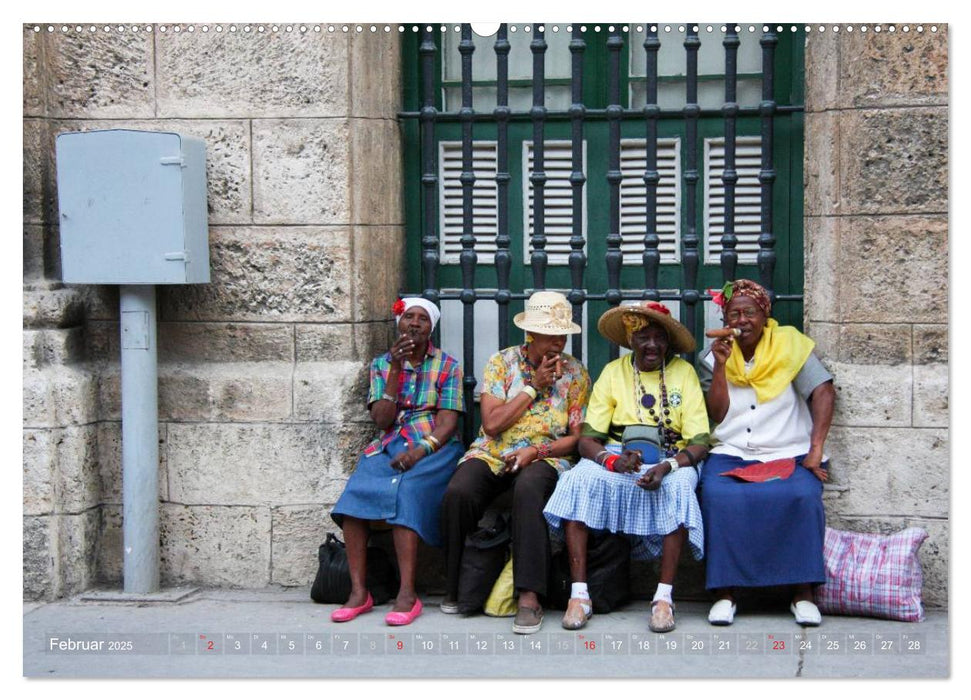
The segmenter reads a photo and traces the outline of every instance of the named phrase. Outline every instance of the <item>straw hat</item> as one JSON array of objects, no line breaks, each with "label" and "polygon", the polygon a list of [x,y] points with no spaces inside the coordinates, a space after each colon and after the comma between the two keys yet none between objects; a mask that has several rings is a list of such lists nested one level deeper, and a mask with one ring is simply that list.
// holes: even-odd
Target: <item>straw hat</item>
[{"label": "straw hat", "polygon": [[671,317],[670,312],[665,305],[652,301],[643,301],[633,305],[623,305],[610,309],[602,315],[598,322],[598,331],[605,337],[620,346],[630,349],[623,321],[623,314],[632,313],[646,317],[650,323],[656,324],[666,328],[671,344],[677,352],[693,352],[696,348],[696,342],[690,331],[678,321]]},{"label": "straw hat", "polygon": [[548,291],[539,291],[532,294],[526,302],[524,312],[515,315],[513,322],[517,327],[526,331],[546,335],[565,335],[578,333],[582,330],[580,326],[572,322],[572,308],[565,296],[561,293]]}]

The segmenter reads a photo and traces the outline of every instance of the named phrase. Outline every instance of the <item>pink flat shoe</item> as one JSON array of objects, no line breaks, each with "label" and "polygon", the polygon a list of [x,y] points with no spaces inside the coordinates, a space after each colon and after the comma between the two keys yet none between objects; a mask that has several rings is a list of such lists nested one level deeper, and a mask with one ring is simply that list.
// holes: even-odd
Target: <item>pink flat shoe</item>
[{"label": "pink flat shoe", "polygon": [[339,623],[353,620],[358,616],[371,610],[374,604],[372,596],[369,591],[366,601],[363,605],[356,607],[343,607],[336,610],[331,614],[331,621]]},{"label": "pink flat shoe", "polygon": [[386,615],[385,620],[386,624],[393,626],[401,626],[410,624],[421,614],[423,607],[420,599],[416,599],[415,604],[409,612],[391,612]]}]

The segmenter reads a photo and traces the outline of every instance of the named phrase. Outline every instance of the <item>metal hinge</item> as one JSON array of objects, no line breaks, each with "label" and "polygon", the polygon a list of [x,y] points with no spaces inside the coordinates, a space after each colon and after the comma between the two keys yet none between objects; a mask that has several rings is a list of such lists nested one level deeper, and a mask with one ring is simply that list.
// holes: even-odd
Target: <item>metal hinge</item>
[{"label": "metal hinge", "polygon": [[187,263],[189,262],[189,255],[188,251],[184,250],[182,251],[177,251],[166,253],[164,255],[164,259],[168,261],[183,261]]},{"label": "metal hinge", "polygon": [[163,165],[177,165],[185,168],[184,158],[180,155],[181,156],[176,156],[162,157],[159,162]]}]

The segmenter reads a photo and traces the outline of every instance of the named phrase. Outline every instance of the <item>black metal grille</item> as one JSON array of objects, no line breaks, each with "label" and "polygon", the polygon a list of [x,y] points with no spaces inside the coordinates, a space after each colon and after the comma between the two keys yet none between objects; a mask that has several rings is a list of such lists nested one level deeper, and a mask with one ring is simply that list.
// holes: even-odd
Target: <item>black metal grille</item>
[{"label": "black metal grille", "polygon": [[[513,111],[509,105],[509,27],[502,23],[491,46],[496,61],[495,108],[490,111],[474,111],[472,57],[477,48],[488,49],[486,40],[474,40],[470,24],[461,25],[461,107],[456,113],[436,110],[437,27],[423,26],[419,48],[421,111],[403,111],[400,118],[420,123],[422,206],[421,247],[422,295],[435,302],[459,299],[463,305],[463,333],[466,406],[474,406],[474,304],[477,299],[494,298],[498,308],[497,347],[509,345],[509,303],[527,298],[529,293],[509,288],[512,263],[509,205],[509,124],[527,120],[532,125],[533,167],[528,177],[533,189],[533,225],[529,263],[533,289],[545,289],[549,262],[544,205],[546,193],[545,130],[550,118],[566,119],[570,122],[572,220],[567,263],[571,287],[568,294],[576,322],[580,324],[584,303],[595,300],[614,306],[625,300],[648,299],[682,302],[682,322],[695,329],[697,306],[711,296],[698,288],[699,248],[697,205],[699,173],[698,126],[701,117],[722,118],[726,160],[721,178],[725,194],[720,266],[723,280],[734,279],[739,262],[735,229],[736,123],[742,117],[758,116],[761,122],[761,206],[757,261],[759,281],[771,291],[776,265],[772,201],[776,174],[773,161],[773,117],[803,110],[801,105],[778,105],[773,98],[775,51],[778,39],[771,27],[765,27],[760,42],[762,57],[762,99],[757,108],[741,108],[737,95],[737,56],[740,40],[734,24],[727,25],[724,40],[724,103],[720,109],[702,109],[698,100],[698,54],[700,43],[697,25],[688,22],[683,42],[685,98],[681,110],[662,109],[658,100],[658,54],[661,44],[656,26],[647,25],[645,37],[645,104],[642,110],[623,107],[621,91],[621,54],[627,39],[617,26],[606,35],[606,109],[591,109],[584,106],[584,53],[590,47],[578,25],[573,25],[570,43],[570,106],[566,113],[546,109],[546,44],[543,24],[532,25],[532,104],[528,111]],[[660,251],[658,229],[658,125],[664,119],[683,120],[686,145],[682,179],[685,201],[680,255],[681,277],[680,292],[672,293],[659,290]],[[446,292],[439,287],[438,175],[436,125],[459,122],[462,142],[462,185],[461,290]],[[621,182],[621,123],[638,119],[644,123],[646,167],[641,178],[646,186],[645,227],[642,252],[643,288],[622,288],[621,279],[623,261],[620,213]],[[495,124],[497,220],[494,261],[497,288],[486,292],[476,289],[477,256],[473,228],[473,154],[474,126],[483,123]],[[606,121],[608,136],[606,255],[602,261],[588,260],[582,220],[584,187],[588,184],[583,161],[584,128],[591,120]],[[584,282],[590,266],[602,264],[606,272],[606,290],[599,294],[586,291]],[[581,340],[575,335],[570,352],[582,359]],[[473,420],[465,422],[465,442],[472,441]],[[802,295],[775,295],[777,301],[798,301]],[[610,358],[618,356],[617,346],[610,347]]]}]

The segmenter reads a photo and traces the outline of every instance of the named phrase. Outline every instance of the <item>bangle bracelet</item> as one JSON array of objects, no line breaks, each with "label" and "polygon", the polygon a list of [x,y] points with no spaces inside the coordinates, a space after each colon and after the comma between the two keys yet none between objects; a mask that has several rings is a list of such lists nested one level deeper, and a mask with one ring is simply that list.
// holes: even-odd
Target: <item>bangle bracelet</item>
[{"label": "bangle bracelet", "polygon": [[425,437],[435,450],[436,451],[441,448],[441,442],[432,434],[425,436]]},{"label": "bangle bracelet", "polygon": [[696,467],[698,460],[687,449],[679,451],[679,454],[684,454],[688,458],[690,466]]},{"label": "bangle bracelet", "polygon": [[595,456],[594,461],[601,465],[604,463],[602,457],[611,454],[607,450],[603,450]]},{"label": "bangle bracelet", "polygon": [[528,385],[523,388],[522,392],[530,396],[532,402],[537,398],[537,392],[532,386]]},{"label": "bangle bracelet", "polygon": [[419,441],[419,445],[424,449],[426,455],[431,454],[434,450],[432,445],[427,439],[423,438]]},{"label": "bangle bracelet", "polygon": [[548,442],[544,442],[539,445],[534,445],[537,450],[537,459],[545,459],[551,456],[552,448],[552,443]]},{"label": "bangle bracelet", "polygon": [[384,400],[386,400],[396,404],[397,402],[396,398],[392,396],[387,393],[383,393],[381,397]]},{"label": "bangle bracelet", "polygon": [[608,471],[613,472],[615,471],[614,465],[619,458],[619,455],[609,455],[604,461],[604,465]]}]

